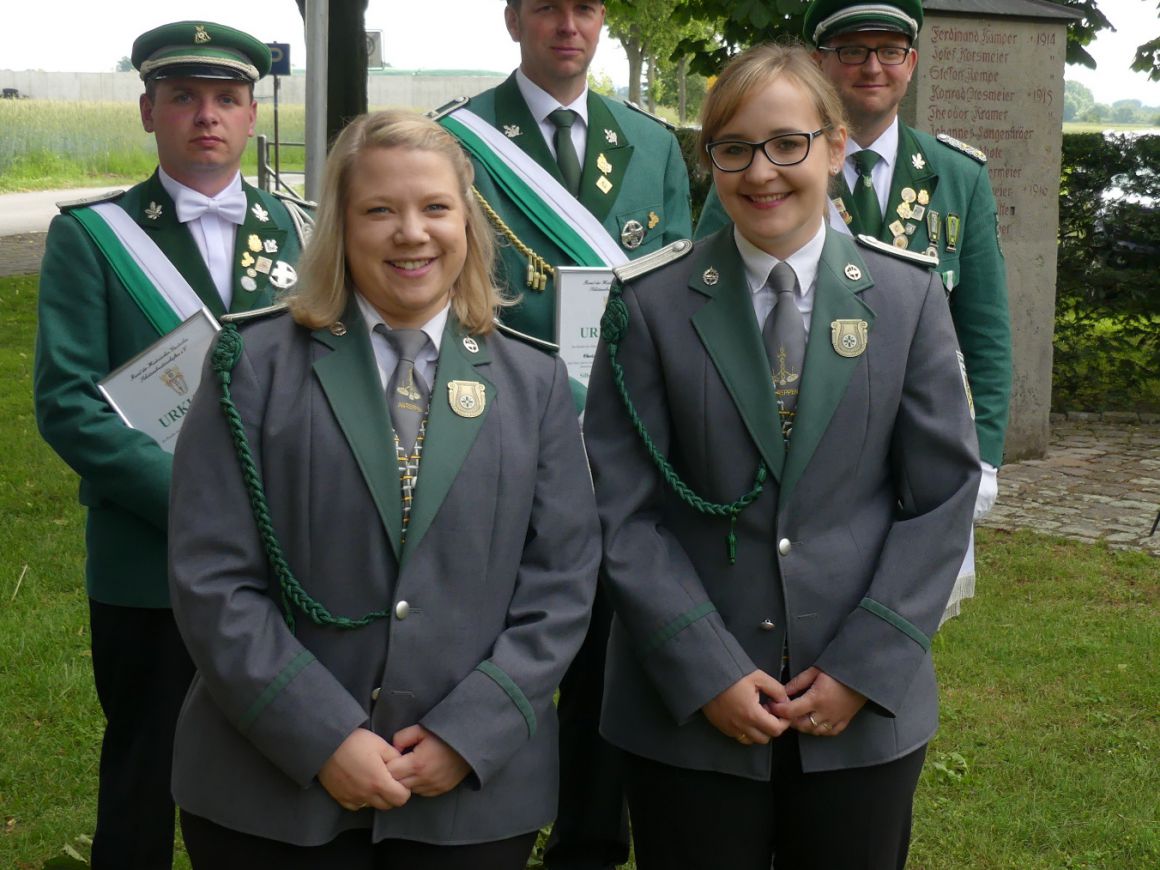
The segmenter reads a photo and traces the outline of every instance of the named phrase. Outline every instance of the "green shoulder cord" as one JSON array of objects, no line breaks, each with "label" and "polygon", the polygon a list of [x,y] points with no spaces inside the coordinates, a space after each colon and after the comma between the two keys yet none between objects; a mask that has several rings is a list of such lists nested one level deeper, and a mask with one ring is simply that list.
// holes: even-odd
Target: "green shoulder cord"
[{"label": "green shoulder cord", "polygon": [[305,613],[315,624],[343,629],[357,629],[390,615],[388,610],[374,611],[356,619],[332,615],[325,607],[306,592],[290,570],[274,531],[259,471],[255,465],[241,417],[231,397],[230,386],[233,370],[242,354],[243,342],[235,324],[225,323],[222,328],[212,354],[211,367],[221,386],[221,405],[231,433],[256,524],[270,565],[279,583],[284,618],[291,631],[295,631],[294,606]]},{"label": "green shoulder cord", "polygon": [[752,489],[736,501],[728,504],[715,503],[701,498],[683,480],[652,440],[629,395],[624,378],[624,371],[617,359],[619,343],[629,328],[629,314],[622,297],[622,287],[615,281],[601,323],[601,336],[607,344],[614,382],[632,423],[653,462],[666,482],[688,506],[708,516],[729,518],[729,530],[727,538],[727,548],[729,565],[736,563],[736,539],[735,528],[738,515],[762,493],[767,474],[765,461],[759,463]]}]

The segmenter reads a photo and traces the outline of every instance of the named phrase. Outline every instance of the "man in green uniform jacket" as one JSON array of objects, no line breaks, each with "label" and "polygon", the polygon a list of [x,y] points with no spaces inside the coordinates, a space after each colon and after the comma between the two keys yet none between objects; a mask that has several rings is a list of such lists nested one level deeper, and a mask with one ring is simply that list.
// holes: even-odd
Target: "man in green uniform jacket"
[{"label": "man in green uniform jacket", "polygon": [[[1005,263],[998,239],[996,205],[982,152],[946,135],[933,136],[900,123],[897,113],[917,63],[917,51],[912,46],[924,19],[920,0],[887,0],[870,4],[848,0],[813,0],[804,17],[804,38],[816,47],[816,59],[841,96],[851,124],[843,173],[839,175],[830,213],[830,225],[855,235],[867,234],[903,249],[936,255],[967,373],[973,398],[982,474],[974,518],[980,519],[991,509],[997,494],[997,469],[1002,463],[1012,376],[1011,336]],[[727,219],[713,191],[696,229],[698,239],[719,228]],[[957,612],[959,599],[973,595],[973,558],[970,554],[948,606],[948,616]]]},{"label": "man in green uniform jacket", "polygon": [[[502,328],[553,352],[557,344],[555,266],[616,266],[692,235],[688,174],[677,140],[661,121],[634,106],[603,97],[587,89],[587,74],[605,18],[604,3],[585,0],[506,0],[505,21],[510,37],[520,45],[521,65],[504,83],[467,101],[458,101],[436,112],[439,121],[459,137],[473,158],[476,189],[500,242],[500,284],[521,301],[502,313]],[[603,664],[612,610],[602,591],[598,590],[589,633],[562,684],[559,702],[561,778],[558,816],[544,861],[550,870],[603,870],[628,859],[627,817],[623,802],[619,754],[597,733],[603,684]],[[583,386],[571,383],[578,407],[583,407]]]},{"label": "man in green uniform jacket", "polygon": [[269,305],[278,289],[291,286],[306,219],[296,207],[242,182],[239,164],[257,115],[252,86],[271,66],[268,48],[249,35],[211,22],[179,22],[152,30],[137,39],[131,57],[147,88],[139,103],[144,128],[155,135],[160,169],[128,191],[63,206],[49,229],[40,280],[34,390],[38,425],[45,440],[80,477],[80,501],[87,508],[86,573],[95,684],[107,722],[102,747],[97,821],[92,853],[93,868],[170,868],[172,861],[174,809],[169,790],[174,726],[193,668],[172,620],[167,589],[167,528],[172,455],[147,435],[126,425],[98,390],[98,381],[154,344],[190,311],[204,307],[215,316]]},{"label": "man in green uniform jacket", "polygon": [[[632,105],[609,99],[588,89],[586,77],[604,19],[604,4],[571,0],[542,4],[508,0],[505,15],[508,32],[521,48],[521,65],[502,85],[442,109],[441,122],[458,121],[469,112],[501,135],[506,151],[485,157],[470,147],[476,171],[475,185],[500,238],[502,259],[500,282],[513,294],[522,293],[520,304],[504,312],[503,320],[510,328],[549,343],[556,343],[554,267],[561,265],[617,265],[613,263],[581,262],[545,223],[594,221],[610,238],[622,263],[692,235],[688,175],[678,142],[663,122]],[[532,172],[541,172],[565,188],[577,208],[549,216],[526,202],[516,202],[498,179],[506,160],[522,160]],[[564,154],[555,147],[561,131],[551,118],[561,108],[569,114]],[[448,128],[462,137],[462,128],[452,122]]]}]

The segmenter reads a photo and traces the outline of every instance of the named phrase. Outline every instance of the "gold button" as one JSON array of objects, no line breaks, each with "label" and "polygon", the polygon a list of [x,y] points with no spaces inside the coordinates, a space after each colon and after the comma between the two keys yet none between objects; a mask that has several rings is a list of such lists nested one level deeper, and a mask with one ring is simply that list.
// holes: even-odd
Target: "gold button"
[{"label": "gold button", "polygon": [[778,544],[778,551],[780,555],[785,556],[791,552],[792,546],[790,540],[787,538],[782,538]]},{"label": "gold button", "polygon": [[398,620],[404,620],[410,615],[410,606],[408,602],[404,600],[400,600],[395,607],[395,615]]},{"label": "gold button", "polygon": [[379,698],[381,693],[381,687],[377,687],[372,690],[371,696],[371,700],[376,703]]}]

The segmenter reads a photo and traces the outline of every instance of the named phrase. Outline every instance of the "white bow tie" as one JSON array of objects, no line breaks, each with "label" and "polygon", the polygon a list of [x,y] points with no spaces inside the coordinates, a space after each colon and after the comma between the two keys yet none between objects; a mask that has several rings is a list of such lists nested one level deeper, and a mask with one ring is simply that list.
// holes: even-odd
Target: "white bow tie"
[{"label": "white bow tie", "polygon": [[238,225],[242,224],[245,220],[247,201],[244,191],[238,190],[220,195],[216,198],[209,198],[195,191],[183,190],[175,203],[176,214],[181,224],[197,219],[207,212],[217,214],[224,219]]}]

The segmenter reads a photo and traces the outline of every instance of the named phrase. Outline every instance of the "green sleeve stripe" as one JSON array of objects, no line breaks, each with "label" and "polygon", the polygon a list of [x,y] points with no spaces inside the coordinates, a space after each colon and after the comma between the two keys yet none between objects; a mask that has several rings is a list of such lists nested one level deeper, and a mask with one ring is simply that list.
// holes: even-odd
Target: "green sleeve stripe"
[{"label": "green sleeve stripe", "polygon": [[484,661],[475,668],[492,679],[509,697],[524,718],[530,737],[535,736],[537,725],[536,717],[532,705],[517,684],[500,668],[490,661]]},{"label": "green sleeve stripe", "polygon": [[285,666],[275,679],[269,684],[241,718],[237,727],[240,732],[245,733],[261,713],[274,699],[304,668],[315,660],[315,656],[307,650],[303,650]]},{"label": "green sleeve stripe", "polygon": [[864,598],[860,603],[860,607],[880,618],[909,637],[922,647],[924,651],[929,651],[931,643],[930,639],[913,624],[897,613],[874,600],[869,598]]},{"label": "green sleeve stripe", "polygon": [[648,654],[662,646],[694,622],[716,611],[715,605],[711,601],[707,601],[689,611],[688,611],[654,633],[645,644],[644,653]]}]

